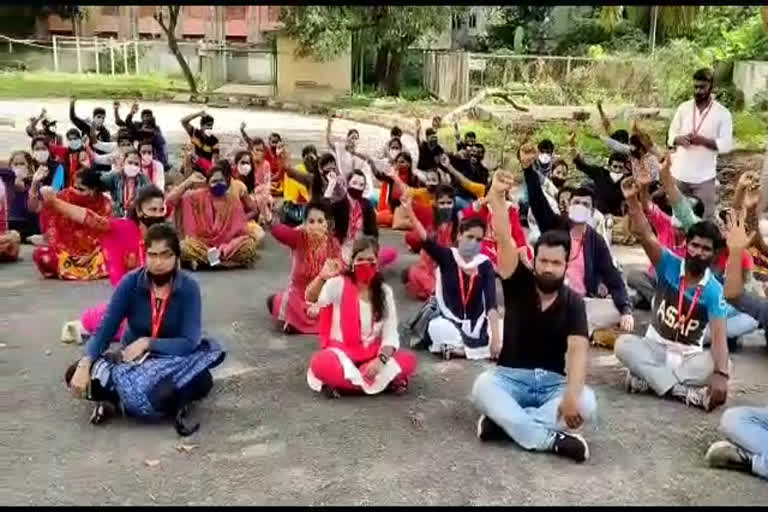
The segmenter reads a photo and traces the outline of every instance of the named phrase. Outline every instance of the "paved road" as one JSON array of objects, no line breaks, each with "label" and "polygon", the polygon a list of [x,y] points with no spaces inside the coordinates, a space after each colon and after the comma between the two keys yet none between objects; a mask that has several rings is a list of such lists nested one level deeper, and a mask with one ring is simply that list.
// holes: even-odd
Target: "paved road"
[{"label": "paved road", "polygon": [[[312,337],[287,337],[275,331],[265,310],[266,296],[286,283],[289,264],[286,250],[268,237],[261,260],[253,270],[198,272],[203,294],[205,331],[221,339],[228,351],[227,362],[217,371],[214,393],[197,411],[202,429],[185,443],[197,445],[188,452],[176,448],[181,444],[170,424],[142,425],[122,418],[100,428],[87,424],[90,407],[69,397],[62,383],[63,369],[79,355],[79,348],[58,343],[62,322],[76,318],[82,309],[109,298],[108,282],[77,283],[40,280],[32,266],[30,247],[24,247],[22,263],[0,265],[0,484],[4,504],[124,504],[221,504],[238,505],[261,504],[412,504],[473,505],[496,504],[578,505],[591,504],[768,504],[768,485],[749,475],[708,470],[702,458],[709,443],[717,439],[719,413],[707,414],[647,396],[628,396],[621,390],[621,373],[612,354],[593,349],[589,381],[599,397],[599,422],[588,434],[593,458],[579,466],[550,455],[527,453],[510,444],[480,444],[474,437],[476,415],[467,398],[473,378],[488,365],[463,361],[442,362],[422,353],[420,369],[405,397],[344,398],[334,403],[311,393],[305,382],[306,363],[317,345]],[[736,369],[730,404],[765,404],[768,400],[765,378],[766,353],[755,337],[743,352],[735,356]],[[400,317],[408,317],[419,306],[406,297],[397,276],[416,257],[404,254],[387,278],[395,290]],[[278,129],[317,138],[324,125],[321,119],[298,119]],[[271,113],[247,113],[253,124],[266,134],[273,128]],[[402,247],[401,235],[384,231],[382,242]],[[621,252],[624,263],[642,261],[635,250]],[[369,133],[383,142],[386,130],[366,128]]]},{"label": "paved road", "polygon": [[[279,132],[285,141],[292,156],[300,157],[302,146],[314,143],[321,152],[326,148],[325,131],[327,122],[325,118],[314,116],[305,116],[287,112],[260,110],[247,110],[235,108],[206,108],[215,119],[214,132],[227,146],[239,143],[239,127],[242,120],[248,124],[247,131],[251,137],[259,136],[266,139],[271,132]],[[49,117],[58,121],[58,131],[63,135],[71,126],[67,100],[44,99],[40,100],[0,101],[0,118],[15,121],[15,128],[0,122],[0,155],[5,155],[13,149],[29,149],[29,139],[24,131],[28,118],[39,113],[44,105],[47,109]],[[188,138],[179,121],[183,117],[202,108],[200,105],[150,102],[141,102],[140,107],[152,109],[168,142],[172,163],[180,160],[180,147]],[[361,149],[365,152],[378,152],[389,137],[388,129],[344,120],[335,120],[333,128],[334,139],[342,140],[350,128],[358,129],[361,136]],[[89,117],[94,107],[101,106],[107,110],[107,127],[114,133],[116,129],[112,115],[112,100],[81,100],[77,102],[77,113],[81,118]],[[416,155],[416,146],[414,138],[407,134],[404,141],[407,149]],[[129,112],[130,104],[125,103],[120,110],[123,117]]]}]

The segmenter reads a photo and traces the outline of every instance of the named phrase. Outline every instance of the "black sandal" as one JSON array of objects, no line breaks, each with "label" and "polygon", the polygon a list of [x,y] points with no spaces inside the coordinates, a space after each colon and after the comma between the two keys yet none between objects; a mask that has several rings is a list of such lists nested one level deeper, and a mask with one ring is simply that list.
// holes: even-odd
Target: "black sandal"
[{"label": "black sandal", "polygon": [[321,389],[321,392],[329,399],[337,399],[341,398],[339,391],[334,388],[327,385],[323,385]]},{"label": "black sandal", "polygon": [[190,411],[190,407],[188,404],[183,406],[177,411],[174,422],[175,429],[178,435],[182,437],[188,437],[195,433],[199,429],[200,425],[198,422],[190,426],[186,425],[184,420]]},{"label": "black sandal", "polygon": [[116,410],[117,410],[114,404],[104,401],[106,402],[98,402],[91,414],[89,421],[91,424],[98,425],[103,424],[116,415]]}]

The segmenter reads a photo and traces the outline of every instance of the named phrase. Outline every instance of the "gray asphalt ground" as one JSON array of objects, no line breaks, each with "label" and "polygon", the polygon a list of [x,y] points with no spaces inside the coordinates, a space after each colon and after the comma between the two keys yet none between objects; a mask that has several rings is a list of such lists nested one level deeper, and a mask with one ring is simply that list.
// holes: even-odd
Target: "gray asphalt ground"
[{"label": "gray asphalt ground", "polygon": [[[72,399],[63,386],[63,369],[80,355],[80,348],[59,343],[61,325],[78,317],[83,309],[108,299],[111,290],[107,281],[80,283],[41,280],[33,267],[30,246],[24,246],[22,262],[0,266],[0,500],[5,505],[149,504],[397,505],[585,505],[589,504],[752,505],[768,503],[768,484],[752,475],[708,469],[703,458],[709,444],[719,438],[716,429],[722,410],[709,414],[651,396],[626,395],[622,388],[623,374],[611,352],[592,348],[588,382],[598,394],[598,423],[585,432],[593,455],[581,466],[548,454],[525,452],[511,443],[481,444],[475,437],[476,413],[468,399],[472,381],[489,364],[453,360],[447,363],[421,352],[421,364],[406,396],[345,397],[335,402],[310,392],[305,380],[306,366],[318,342],[310,336],[286,336],[277,331],[266,311],[266,297],[287,283],[289,266],[288,251],[267,236],[260,262],[251,270],[197,272],[203,293],[205,332],[220,339],[228,351],[227,361],[215,371],[215,390],[195,411],[202,428],[192,437],[181,441],[169,423],[145,424],[122,418],[100,427],[89,425],[90,404]],[[768,404],[768,353],[762,332],[747,338],[745,348],[735,356],[728,406]],[[234,133],[242,117],[265,136],[275,128],[295,147],[310,141],[323,147],[325,120],[283,114],[229,111],[216,115],[225,129]],[[406,296],[398,275],[416,257],[401,251],[401,258],[387,277],[396,292],[399,317],[408,318],[419,306]],[[40,102],[0,102],[0,116],[12,111],[23,118],[40,109]],[[2,155],[27,143],[18,123],[15,129],[3,128]],[[377,150],[386,139],[387,130],[364,126],[363,140]],[[644,264],[639,249],[622,249],[618,256],[625,266]],[[194,107],[152,105],[156,112],[173,113],[173,121]],[[381,242],[403,248],[402,234],[384,231]],[[167,127],[171,144],[180,144],[184,136]],[[648,314],[638,314],[638,330],[645,328]],[[99,102],[83,102],[83,112]],[[340,122],[339,135],[348,127]]]}]

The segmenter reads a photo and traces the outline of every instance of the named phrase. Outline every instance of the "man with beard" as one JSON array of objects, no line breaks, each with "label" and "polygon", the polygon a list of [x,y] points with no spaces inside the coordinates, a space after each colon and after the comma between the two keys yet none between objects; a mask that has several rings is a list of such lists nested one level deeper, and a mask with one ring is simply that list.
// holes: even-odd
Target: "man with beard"
[{"label": "man with beard", "polygon": [[[581,296],[563,284],[572,243],[566,231],[547,231],[536,241],[533,269],[519,263],[519,253],[510,232],[505,206],[505,194],[512,185],[512,178],[501,170],[495,174],[489,195],[498,249],[498,273],[502,280],[506,314],[502,347],[492,343],[491,352],[498,354],[499,366],[483,373],[475,380],[472,391],[473,401],[481,412],[477,427],[477,436],[483,441],[508,436],[526,450],[549,451],[581,463],[589,458],[589,449],[585,439],[573,432],[594,418],[596,410],[596,396],[585,384],[588,348],[588,335],[585,305]],[[521,153],[521,165],[530,169],[537,154],[532,147]]]},{"label": "man with beard", "polygon": [[[594,192],[590,187],[580,186],[572,191],[568,206],[567,214],[555,214],[542,189],[540,177],[532,165],[523,171],[529,196],[530,206],[541,234],[554,229],[567,231],[570,235],[572,248],[566,270],[567,284],[571,289],[585,298],[589,331],[590,336],[598,329],[611,329],[618,325],[622,331],[629,332],[633,331],[634,323],[630,303],[624,282],[614,263],[605,239],[591,224],[594,217]],[[612,297],[608,298],[599,292],[601,282],[605,286]],[[526,145],[520,150],[535,154],[536,150],[531,145]]]},{"label": "man with beard", "polygon": [[[633,231],[655,268],[657,279],[656,293],[653,302],[652,319],[645,336],[623,335],[616,340],[615,355],[627,369],[625,385],[628,392],[645,392],[652,390],[659,396],[666,396],[709,411],[726,402],[730,366],[726,336],[726,307],[722,286],[713,276],[709,269],[717,250],[722,246],[723,240],[718,227],[710,221],[700,221],[688,229],[686,254],[684,259],[677,256],[659,243],[643,213],[634,179],[628,178],[621,183],[628,205]],[[711,351],[704,351],[702,345],[704,333],[708,323],[711,331]]]},{"label": "man with beard", "polygon": [[699,196],[705,206],[705,218],[710,218],[714,215],[717,202],[716,191],[716,170],[717,156],[731,151],[733,144],[732,137],[733,127],[731,114],[728,109],[714,99],[712,92],[714,75],[710,69],[699,69],[693,76],[694,98],[680,105],[673,118],[669,129],[668,144],[675,147],[672,160],[672,174],[677,180],[682,194]]}]

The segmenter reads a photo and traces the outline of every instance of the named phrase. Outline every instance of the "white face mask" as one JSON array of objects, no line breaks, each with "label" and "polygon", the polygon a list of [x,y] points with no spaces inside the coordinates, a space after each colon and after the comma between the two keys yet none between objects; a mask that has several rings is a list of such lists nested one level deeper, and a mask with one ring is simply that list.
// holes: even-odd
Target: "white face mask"
[{"label": "white face mask", "polygon": [[73,140],[69,140],[68,144],[70,149],[76,151],[81,149],[82,147],[82,141],[79,139],[71,139]]},{"label": "white face mask", "polygon": [[246,176],[250,173],[252,168],[250,164],[246,163],[242,163],[238,165],[238,171],[241,176]]},{"label": "white face mask", "polygon": [[582,224],[587,222],[591,217],[591,210],[585,206],[580,204],[574,204],[570,206],[568,211],[570,220],[578,224]]},{"label": "white face mask", "polygon": [[611,170],[610,175],[612,180],[616,183],[620,181],[623,177],[624,175],[623,173],[619,173],[613,172]]},{"label": "white face mask", "polygon": [[93,120],[93,125],[98,128],[102,127],[104,123],[104,119],[99,117]]},{"label": "white face mask", "polygon": [[538,159],[541,164],[545,165],[549,165],[551,161],[551,155],[547,153],[542,153],[538,155]]},{"label": "white face mask", "polygon": [[33,152],[33,156],[35,160],[39,163],[44,163],[48,161],[49,157],[49,151],[45,150],[38,150]]},{"label": "white face mask", "polygon": [[390,161],[391,160],[395,160],[398,155],[399,155],[401,151],[396,149],[391,149],[389,152]]},{"label": "white face mask", "polygon": [[27,166],[22,164],[23,165],[13,165],[12,169],[15,175],[18,179],[23,179],[27,177],[29,173]]},{"label": "white face mask", "polygon": [[152,155],[147,155],[145,154],[141,156],[141,161],[143,165],[148,165],[152,163],[153,159]]},{"label": "white face mask", "polygon": [[132,178],[138,175],[140,171],[140,170],[139,166],[131,164],[126,164],[124,167],[124,173],[127,177]]}]

